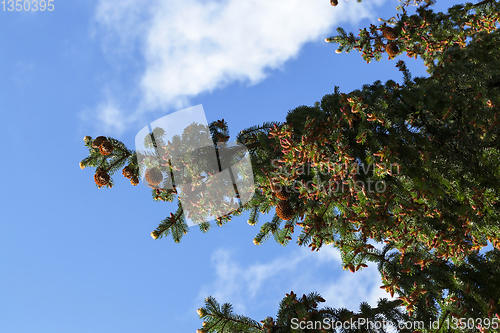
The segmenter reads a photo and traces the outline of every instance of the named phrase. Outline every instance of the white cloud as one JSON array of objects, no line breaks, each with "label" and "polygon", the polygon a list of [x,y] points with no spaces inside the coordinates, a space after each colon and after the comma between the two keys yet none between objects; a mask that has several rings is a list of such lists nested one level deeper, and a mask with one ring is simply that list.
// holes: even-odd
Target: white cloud
[{"label": "white cloud", "polygon": [[237,311],[245,312],[247,300],[256,298],[261,290],[263,283],[275,278],[278,278],[284,274],[292,274],[303,259],[301,256],[285,258],[277,258],[267,263],[258,263],[243,267],[233,259],[230,251],[219,249],[212,256],[212,260],[215,271],[216,278],[214,283],[210,286],[204,286],[200,292],[200,297],[205,297],[210,294],[222,302],[231,302]]},{"label": "white cloud", "polygon": [[125,123],[121,120],[120,116],[120,112],[119,108],[115,105],[111,104],[108,100],[107,103],[99,105],[97,109],[97,118],[106,126],[105,131],[114,131],[120,132],[124,130]]},{"label": "white cloud", "polygon": [[[126,55],[133,54],[136,49],[143,58],[143,70],[137,86],[130,89],[140,91],[140,100],[137,107],[115,113],[116,118],[124,117],[123,113],[135,113],[134,118],[147,111],[172,108],[179,109],[189,106],[189,98],[212,91],[238,81],[256,85],[267,77],[269,69],[279,69],[287,61],[296,57],[305,43],[312,42],[324,43],[324,38],[331,35],[334,28],[348,21],[355,23],[365,18],[375,19],[374,7],[382,4],[386,0],[368,1],[357,4],[354,0],[342,3],[334,8],[325,0],[245,0],[206,1],[200,0],[129,0],[123,1],[99,0],[95,17],[97,24],[94,35],[102,36],[105,51],[115,64]],[[114,122],[111,116],[99,121]]]},{"label": "white cloud", "polygon": [[321,250],[318,254],[324,252],[323,256],[330,258],[334,258],[334,262],[338,267],[337,271],[339,272],[334,280],[317,282],[313,279],[309,281],[303,281],[297,280],[298,287],[304,283],[313,291],[317,291],[324,297],[326,301],[325,305],[337,308],[344,307],[352,311],[358,311],[360,302],[366,302],[374,308],[377,304],[378,299],[383,298],[390,298],[390,295],[380,288],[382,284],[380,273],[378,271],[375,263],[368,263],[368,267],[360,271],[353,273],[341,269],[340,253],[332,247],[328,247]]},{"label": "white cloud", "polygon": [[91,122],[96,125],[99,131],[104,131],[103,135],[108,135],[108,133],[114,133],[119,135],[125,131],[127,126],[133,121],[135,120],[132,114],[126,117],[119,103],[115,100],[107,88],[106,90],[105,99],[94,108],[88,108],[79,113],[80,119],[85,122]]},{"label": "white cloud", "polygon": [[[358,311],[360,302],[364,301],[375,307],[379,298],[390,298],[390,295],[380,288],[382,284],[380,275],[374,263],[370,263],[369,267],[355,273],[342,270],[340,253],[332,247],[324,247],[318,252],[312,252],[305,248],[294,249],[287,255],[275,258],[265,263],[243,263],[241,259],[234,258],[230,251],[219,249],[213,253],[212,260],[215,271],[215,278],[213,282],[202,287],[195,303],[199,306],[200,300],[209,295],[213,296],[221,303],[230,302],[234,307],[236,313],[248,315],[248,309],[262,308],[264,299],[271,307],[269,315],[274,315],[278,309],[279,301],[286,295],[275,291],[277,285],[288,291],[292,290],[298,294],[313,292],[319,292],[327,301],[320,306],[330,306],[336,308],[345,307],[352,311]],[[269,301],[270,297],[275,301],[272,305]]]}]

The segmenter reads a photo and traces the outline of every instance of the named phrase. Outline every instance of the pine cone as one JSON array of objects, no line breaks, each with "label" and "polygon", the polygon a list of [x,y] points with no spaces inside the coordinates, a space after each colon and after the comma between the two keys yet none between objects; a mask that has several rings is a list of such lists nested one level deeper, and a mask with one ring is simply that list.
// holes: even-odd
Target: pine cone
[{"label": "pine cone", "polygon": [[137,176],[133,176],[130,180],[131,184],[134,186],[138,185],[139,184],[139,180]]},{"label": "pine cone", "polygon": [[393,42],[391,42],[387,44],[386,48],[386,52],[391,56],[397,55],[399,53],[399,49],[397,45]]},{"label": "pine cone", "polygon": [[122,172],[123,176],[129,179],[133,177],[134,175],[134,174],[131,167],[129,166],[131,165],[127,165],[127,166],[123,168]]},{"label": "pine cone", "polygon": [[159,184],[163,181],[163,176],[161,172],[158,168],[150,168],[146,170],[145,174],[145,178],[147,182],[151,185],[155,186]]},{"label": "pine cone", "polygon": [[107,141],[106,137],[102,136],[101,136],[97,137],[97,138],[93,140],[92,145],[93,148],[99,148],[101,144],[105,141]]},{"label": "pine cone", "polygon": [[338,0],[331,0],[330,2],[332,6],[337,6],[338,4]]},{"label": "pine cone", "polygon": [[106,140],[99,146],[99,148],[101,155],[105,156],[111,154],[113,151],[113,146],[110,142]]},{"label": "pine cone", "polygon": [[279,218],[283,220],[289,220],[293,217],[295,213],[293,209],[290,205],[289,201],[281,201],[276,207],[276,212]]},{"label": "pine cone", "polygon": [[96,183],[99,187],[104,186],[108,184],[110,180],[110,176],[104,171],[97,171],[95,175],[94,174],[94,179]]},{"label": "pine cone", "polygon": [[275,194],[277,198],[278,198],[281,200],[288,200],[290,196],[289,188],[286,186],[282,186],[280,190],[278,190],[274,191]]},{"label": "pine cone", "polygon": [[395,29],[391,27],[387,27],[387,26],[382,29],[383,35],[386,39],[390,40],[394,40],[398,38],[398,35]]}]

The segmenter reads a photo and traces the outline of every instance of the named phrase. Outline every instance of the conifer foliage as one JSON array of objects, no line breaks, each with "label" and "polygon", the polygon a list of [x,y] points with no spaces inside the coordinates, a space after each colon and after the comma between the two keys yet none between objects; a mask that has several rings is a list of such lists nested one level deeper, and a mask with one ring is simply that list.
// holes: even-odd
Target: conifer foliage
[{"label": "conifer foliage", "polygon": [[[333,246],[341,252],[344,269],[356,272],[373,262],[381,274],[382,288],[396,300],[380,299],[375,309],[363,302],[357,312],[318,306],[326,300],[315,292],[301,297],[291,292],[281,300],[276,318],[268,317],[259,322],[233,313],[230,303],[220,305],[210,296],[198,313],[203,322],[200,332],[359,332],[352,328],[292,330],[293,319],[302,322],[328,320],[344,323],[363,318],[370,322],[384,321],[397,327],[401,322],[437,322],[437,327],[399,328],[400,332],[464,332],[495,332],[500,325],[500,36],[498,26],[500,2],[492,0],[453,6],[445,13],[434,13],[431,7],[436,0],[415,0],[412,5],[420,5],[412,16],[406,12],[411,0],[406,0],[398,9],[402,14],[360,31],[358,36],[338,28],[339,35],[327,38],[327,42],[340,44],[337,52],[359,50],[366,61],[381,60],[383,52],[389,53],[389,61],[403,54],[412,58],[422,57],[430,78],[412,78],[402,59],[395,64],[404,77],[404,86],[390,80],[383,84],[378,81],[346,94],[337,88],[312,106],[301,106],[289,111],[285,121],[252,126],[238,134],[236,140],[249,149],[256,187],[254,195],[247,204],[215,221],[220,225],[249,210],[249,225],[257,225],[261,213],[276,212],[270,222],[263,223],[253,242],[258,245],[272,236],[279,244],[287,245],[298,227],[297,244],[318,252],[323,246]],[[95,168],[95,182],[98,187],[113,187],[111,175],[126,165],[121,174],[138,183],[139,167],[136,154],[117,139],[84,137],[89,154],[79,166]],[[178,209],[163,221],[151,235],[155,240],[170,234],[177,243],[188,230],[182,206],[178,201]],[[211,123],[209,128],[217,149],[222,149],[229,136],[227,124],[222,120]],[[178,192],[153,187],[153,199],[172,202]],[[151,173],[148,178],[153,186],[160,181],[161,172]],[[380,250],[369,244],[370,240],[386,244]],[[199,224],[202,231],[210,229],[209,222]],[[384,332],[379,328],[365,328],[365,332]],[[484,251],[489,242],[493,247],[490,251]]]}]

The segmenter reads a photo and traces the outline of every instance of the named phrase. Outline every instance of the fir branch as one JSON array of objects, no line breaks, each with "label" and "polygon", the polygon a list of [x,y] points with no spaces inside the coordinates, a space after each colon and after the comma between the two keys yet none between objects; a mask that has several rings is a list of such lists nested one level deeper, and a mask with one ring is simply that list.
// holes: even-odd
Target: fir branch
[{"label": "fir branch", "polygon": [[125,153],[124,155],[113,163],[106,169],[102,170],[105,171],[107,173],[111,170],[115,168],[117,166],[123,163],[130,155],[131,154]]}]

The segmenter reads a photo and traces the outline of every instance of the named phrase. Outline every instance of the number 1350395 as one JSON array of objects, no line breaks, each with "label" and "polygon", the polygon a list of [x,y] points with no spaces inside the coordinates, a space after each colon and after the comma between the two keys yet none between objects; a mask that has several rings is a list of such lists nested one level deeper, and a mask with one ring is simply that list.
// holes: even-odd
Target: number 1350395
[{"label": "number 1350395", "polygon": [[54,11],[54,3],[53,5],[54,0],[2,0],[0,3],[2,6],[3,11],[46,11],[44,10],[50,11]]}]

